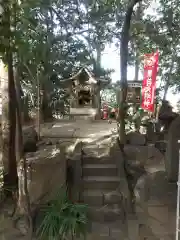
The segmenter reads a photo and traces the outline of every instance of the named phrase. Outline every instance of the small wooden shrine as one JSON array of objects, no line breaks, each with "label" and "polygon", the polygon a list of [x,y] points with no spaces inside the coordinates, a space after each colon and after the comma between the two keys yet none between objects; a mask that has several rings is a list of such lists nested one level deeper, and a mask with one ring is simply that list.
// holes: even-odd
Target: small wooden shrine
[{"label": "small wooden shrine", "polygon": [[70,116],[73,118],[77,119],[81,118],[86,119],[90,117],[92,119],[100,119],[101,102],[100,97],[100,90],[106,86],[109,82],[110,81],[100,78],[96,78],[93,73],[89,71],[86,67],[82,67],[78,72],[68,79],[64,80],[66,84],[66,88],[69,93],[70,101]]}]

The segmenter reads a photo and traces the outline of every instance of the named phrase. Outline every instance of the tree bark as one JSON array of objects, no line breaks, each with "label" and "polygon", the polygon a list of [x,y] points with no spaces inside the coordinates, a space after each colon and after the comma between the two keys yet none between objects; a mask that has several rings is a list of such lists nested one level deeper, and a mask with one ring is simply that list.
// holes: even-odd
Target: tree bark
[{"label": "tree bark", "polygon": [[49,95],[47,90],[45,86],[41,89],[42,94],[41,97],[42,95],[41,104],[42,102],[41,107],[41,118],[43,121],[44,122],[51,120],[52,120],[53,116],[52,118],[52,110],[50,106],[49,107],[49,103],[50,99],[48,95]]},{"label": "tree bark", "polygon": [[[28,234],[29,238],[27,239],[32,239],[32,221],[31,214],[30,201],[28,187],[28,168],[23,148],[23,139],[22,126],[21,107],[20,93],[18,91],[20,84],[18,73],[16,68],[15,87],[15,93],[14,104],[16,109],[17,125],[17,142],[18,162],[20,163],[19,176],[19,188],[18,201],[16,210],[16,214],[17,216],[21,215],[26,217],[25,222],[23,223],[28,224]],[[20,220],[18,216],[17,221]]]},{"label": "tree bark", "polygon": [[30,122],[31,119],[29,113],[29,100],[28,96],[24,96],[22,101],[23,103],[22,111],[23,117],[23,122],[26,123]]},{"label": "tree bark", "polygon": [[[53,31],[53,27],[51,23],[53,22],[53,19],[51,18],[49,22],[49,19],[46,19],[46,49],[44,53],[44,57],[46,58],[44,64],[44,75],[42,79],[42,76],[40,80],[41,80],[40,84],[41,86],[42,98],[41,111],[42,119],[44,122],[48,120],[52,120],[52,109],[49,104],[50,99],[49,94],[48,84],[49,78],[50,75],[52,70],[49,67],[49,60],[51,52],[50,51],[50,47],[51,43],[50,38],[51,32]],[[49,12],[51,17],[52,17],[52,10],[51,7],[47,7],[46,12],[48,16]],[[50,6],[50,3],[49,4]]]},{"label": "tree bark", "polygon": [[[22,110],[20,107],[21,105],[21,101],[20,84],[18,71],[18,67],[16,67],[15,72],[15,82],[16,98],[15,103],[16,101],[16,121],[17,119],[16,124],[16,154],[17,162],[21,162],[20,161],[22,155],[23,145],[22,130],[20,125],[21,125],[24,119],[23,119],[21,114]],[[20,120],[18,119],[20,116]],[[17,107],[18,105],[19,107],[19,108]]]},{"label": "tree bark", "polygon": [[169,80],[168,82],[169,78],[168,77],[168,80],[167,80],[165,85],[164,92],[162,100],[163,101],[167,100],[166,99],[169,87]]},{"label": "tree bark", "polygon": [[135,67],[135,76],[134,80],[137,81],[138,81],[139,77],[139,62],[138,58],[139,56],[137,52],[136,54]]},{"label": "tree bark", "polygon": [[101,48],[100,44],[97,44],[96,50],[97,54],[97,59],[96,59],[98,72],[101,68]]},{"label": "tree bark", "polygon": [[[17,189],[18,181],[17,171],[16,156],[15,152],[16,152],[15,144],[16,126],[16,112],[14,102],[15,93],[14,76],[13,70],[12,55],[10,52],[7,59],[8,64],[8,68],[6,73],[4,77],[4,80],[2,84],[2,159],[4,170],[4,184],[5,192],[8,194]],[[8,190],[11,189],[10,191]]]},{"label": "tree bark", "polygon": [[[98,110],[97,119],[101,119],[101,103],[100,90],[101,92],[100,86],[100,82],[98,83],[97,96],[97,102],[98,100],[97,105]],[[97,53],[97,57],[96,62],[97,60],[97,64],[96,68],[97,66],[97,71],[99,72],[101,68],[101,53],[100,44],[97,44],[97,50],[96,48]],[[100,77],[99,75],[98,77]]]},{"label": "tree bark", "polygon": [[17,188],[18,179],[17,172],[16,153],[15,141],[16,131],[16,108],[14,103],[14,99],[16,98],[15,86],[14,81],[14,77],[13,64],[12,53],[9,54],[8,63],[8,74],[9,84],[8,88],[9,100],[9,116],[10,130],[9,134],[10,138],[9,147],[9,175],[8,180],[10,184],[11,185],[16,187]]},{"label": "tree bark", "polygon": [[[134,80],[137,81],[139,78],[139,72],[140,64],[139,57],[139,53],[138,48],[141,46],[139,46],[140,44],[137,40],[137,43],[135,39],[135,49],[134,47],[135,51],[135,56],[136,54],[135,59],[135,76]],[[136,14],[136,21],[140,22],[142,18],[142,2],[139,2]]]},{"label": "tree bark", "polygon": [[[6,1],[3,6],[2,24],[6,27],[6,31],[4,37],[6,40],[6,44],[3,56],[4,58],[2,63],[1,61],[2,67],[2,71],[4,71],[3,75],[4,75],[2,87],[2,158],[4,170],[4,184],[5,194],[8,196],[13,196],[15,191],[17,190],[18,182],[17,170],[16,157],[15,137],[16,133],[16,111],[14,103],[15,95],[14,75],[13,68],[12,40],[11,38],[12,34],[11,30],[12,14],[12,5],[10,1]],[[7,66],[7,71],[5,71],[5,66],[5,62]]]},{"label": "tree bark", "polygon": [[118,119],[119,131],[119,136],[120,142],[122,145],[122,147],[125,143],[125,120],[126,110],[125,106],[127,93],[127,73],[128,53],[129,34],[131,19],[133,11],[134,6],[139,2],[142,0],[131,0],[129,4],[128,5],[127,10],[125,16],[124,22],[122,30],[121,38],[120,51],[120,67],[121,77],[120,86],[121,90],[119,102],[118,116],[117,121]]},{"label": "tree bark", "polygon": [[37,106],[36,119],[36,123],[38,138],[39,141],[40,139],[40,130],[41,114],[41,101],[40,86],[40,76],[38,68],[37,70],[37,75],[36,73],[37,83]]},{"label": "tree bark", "polygon": [[167,96],[168,91],[170,83],[172,71],[173,71],[174,63],[174,59],[176,55],[176,51],[174,50],[172,57],[171,63],[168,76],[167,80],[165,84],[164,92],[163,96],[162,101],[165,101]]},{"label": "tree bark", "polygon": [[10,128],[9,119],[9,105],[8,86],[8,73],[4,63],[1,61],[0,67],[1,81],[1,89],[2,107],[2,116],[1,120],[2,134],[2,163],[5,174],[6,173],[8,172],[8,156],[9,138],[9,126]]},{"label": "tree bark", "polygon": [[97,113],[96,120],[100,120],[101,118],[101,99],[100,92],[101,88],[100,90],[100,85],[99,82],[96,88],[96,92],[94,93],[96,93],[95,100],[95,108],[97,108]]},{"label": "tree bark", "polygon": [[[94,62],[93,66],[93,70],[97,78],[100,78],[101,64],[101,47],[100,43],[96,43],[96,60]],[[96,96],[95,97],[95,106],[97,109],[97,113],[96,118],[97,120],[101,119],[101,98],[100,93],[101,89],[100,82],[98,82],[95,92]]]}]

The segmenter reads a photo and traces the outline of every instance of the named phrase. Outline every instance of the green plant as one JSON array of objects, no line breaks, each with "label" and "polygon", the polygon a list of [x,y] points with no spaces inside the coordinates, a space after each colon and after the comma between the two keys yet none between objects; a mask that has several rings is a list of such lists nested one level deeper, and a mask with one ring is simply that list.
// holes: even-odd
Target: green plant
[{"label": "green plant", "polygon": [[44,216],[39,228],[38,227],[37,234],[38,238],[44,240],[44,239],[51,240],[56,240],[73,239],[76,237],[84,236],[84,239],[87,231],[88,218],[87,215],[87,209],[88,211],[87,205],[76,203],[72,203],[68,198],[67,193],[68,192],[61,189],[55,197],[54,200],[50,201],[43,209],[44,213]]}]

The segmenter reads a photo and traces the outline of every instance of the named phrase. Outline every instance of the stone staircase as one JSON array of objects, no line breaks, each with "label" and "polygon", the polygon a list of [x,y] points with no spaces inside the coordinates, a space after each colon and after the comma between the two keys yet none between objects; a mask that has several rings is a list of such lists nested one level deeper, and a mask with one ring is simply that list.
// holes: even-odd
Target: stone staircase
[{"label": "stone staircase", "polygon": [[83,191],[81,193],[81,201],[89,205],[89,215],[92,221],[104,222],[109,221],[114,221],[120,218],[121,214],[120,203],[120,199],[117,193],[115,192],[119,184],[119,179],[116,164],[112,162],[112,159],[105,157],[97,158],[88,156],[88,157],[84,156],[82,164],[82,187]]}]

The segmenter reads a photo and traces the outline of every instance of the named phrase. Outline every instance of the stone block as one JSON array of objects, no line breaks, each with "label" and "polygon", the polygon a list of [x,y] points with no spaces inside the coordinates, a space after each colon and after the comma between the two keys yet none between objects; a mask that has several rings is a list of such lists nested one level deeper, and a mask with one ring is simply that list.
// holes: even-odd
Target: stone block
[{"label": "stone block", "polygon": [[128,144],[133,145],[142,146],[146,144],[146,140],[145,136],[139,133],[135,132],[129,132],[126,137],[127,143],[130,143]]},{"label": "stone block", "polygon": [[66,162],[65,153],[64,149],[59,149],[56,145],[52,146],[46,146],[46,148],[40,149],[36,152],[35,153],[27,154],[27,162],[30,167],[29,168],[29,173],[28,186],[31,204],[36,204],[40,201],[41,202],[48,201],[53,198],[56,193],[60,190],[61,186],[65,185],[66,181]]}]

